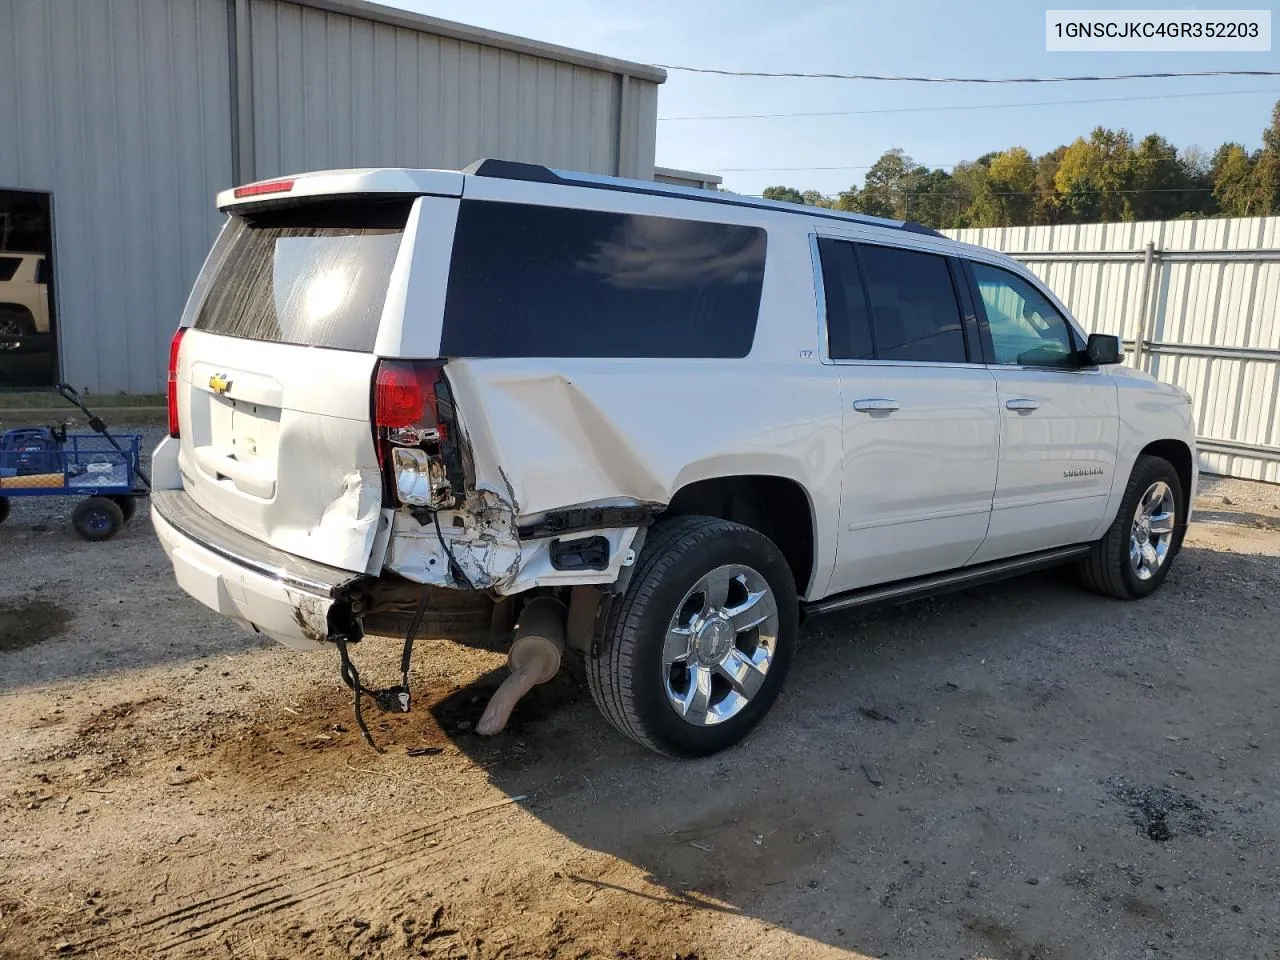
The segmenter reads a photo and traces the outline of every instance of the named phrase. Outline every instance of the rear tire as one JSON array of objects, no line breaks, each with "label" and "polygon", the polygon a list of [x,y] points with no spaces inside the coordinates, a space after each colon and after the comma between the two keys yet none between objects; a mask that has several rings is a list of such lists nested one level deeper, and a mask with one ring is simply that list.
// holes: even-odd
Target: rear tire
[{"label": "rear tire", "polygon": [[673,756],[704,756],[725,749],[743,738],[764,716],[778,696],[790,664],[798,630],[798,605],[792,572],[778,547],[761,533],[739,524],[704,516],[683,516],[660,522],[649,535],[626,590],[610,609],[598,657],[586,659],[587,682],[598,707],[615,728],[650,749]]},{"label": "rear tire", "polygon": [[3,523],[8,517],[10,513],[10,502],[8,498],[0,497],[0,523]]},{"label": "rear tire", "polygon": [[[1143,454],[1136,462],[1114,522],[1079,565],[1080,576],[1088,588],[1100,594],[1126,600],[1139,599],[1150,595],[1160,586],[1180,548],[1185,529],[1185,503],[1180,479],[1174,467],[1162,458]],[[1156,530],[1171,526],[1166,539]]]},{"label": "rear tire", "polygon": [[90,497],[77,506],[72,516],[72,521],[76,530],[83,539],[93,542],[105,541],[115,536],[124,525],[124,517],[120,506],[112,500],[105,497]]}]

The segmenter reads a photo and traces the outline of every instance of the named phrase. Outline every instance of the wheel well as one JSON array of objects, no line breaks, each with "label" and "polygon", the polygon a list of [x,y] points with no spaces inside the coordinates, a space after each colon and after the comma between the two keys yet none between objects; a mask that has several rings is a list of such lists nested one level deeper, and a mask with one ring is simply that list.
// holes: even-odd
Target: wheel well
[{"label": "wheel well", "polygon": [[1159,457],[1170,463],[1178,475],[1182,488],[1184,517],[1186,516],[1190,503],[1194,465],[1189,447],[1181,441],[1173,439],[1163,439],[1151,443],[1144,447],[1140,454]]},{"label": "wheel well", "polygon": [[811,508],[805,490],[793,480],[775,476],[750,475],[716,478],[695,482],[679,489],[664,512],[664,516],[697,515],[712,516],[743,524],[769,537],[783,554],[793,573],[798,593],[802,596],[807,591],[813,568],[814,534]]}]

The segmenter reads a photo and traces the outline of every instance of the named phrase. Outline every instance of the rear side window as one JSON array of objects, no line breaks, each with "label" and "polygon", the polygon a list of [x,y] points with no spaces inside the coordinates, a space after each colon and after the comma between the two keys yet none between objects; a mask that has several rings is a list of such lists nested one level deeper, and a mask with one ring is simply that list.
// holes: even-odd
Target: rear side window
[{"label": "rear side window", "polygon": [[331,201],[231,217],[222,246],[225,252],[210,269],[215,270],[193,326],[207,332],[245,338],[367,352],[373,349],[390,277],[412,200],[398,198],[393,201],[359,200]]},{"label": "rear side window", "polygon": [[0,282],[10,281],[14,276],[21,262],[21,258],[0,255]]},{"label": "rear side window", "polygon": [[441,354],[450,357],[556,357],[743,358],[751,351],[757,320],[765,265],[766,234],[761,228],[669,218],[483,201],[462,201],[456,230],[445,309]]},{"label": "rear side window", "polygon": [[859,244],[859,255],[871,310],[877,359],[888,360],[964,363],[967,359],[961,315],[948,263],[942,256],[898,248]]},{"label": "rear side window", "polygon": [[928,362],[966,362],[967,356],[959,304],[946,257],[916,251],[823,238],[818,240],[826,305],[829,355],[834,359],[869,359]]},{"label": "rear side window", "polygon": [[875,352],[868,305],[855,245],[851,242],[823,238],[818,241],[826,303],[829,355],[834,359],[875,359]]}]

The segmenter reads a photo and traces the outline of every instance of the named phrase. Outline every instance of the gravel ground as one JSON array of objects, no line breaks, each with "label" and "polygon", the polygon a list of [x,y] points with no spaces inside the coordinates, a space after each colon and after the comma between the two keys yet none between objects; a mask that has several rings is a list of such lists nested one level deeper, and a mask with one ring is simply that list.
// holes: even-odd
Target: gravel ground
[{"label": "gravel ground", "polygon": [[[434,639],[420,643],[414,661],[415,712],[374,718],[381,755],[361,744],[333,656],[291,653],[222,622],[179,591],[144,516],[108,544],[84,544],[69,528],[70,500],[20,501],[0,533],[6,572],[0,587],[0,956],[181,957],[841,957],[1042,960],[1171,957],[1275,957],[1280,925],[1280,727],[1275,689],[1280,678],[1280,488],[1205,479],[1196,523],[1164,589],[1144,603],[1109,602],[1084,593],[1059,571],[875,613],[818,620],[806,629],[788,687],[771,716],[743,745],[708,760],[675,763],[649,754],[608,730],[583,691],[564,676],[530,694],[502,736],[481,740],[471,728],[503,671],[503,653]],[[373,683],[393,682],[397,644],[370,640],[356,653]]]}]

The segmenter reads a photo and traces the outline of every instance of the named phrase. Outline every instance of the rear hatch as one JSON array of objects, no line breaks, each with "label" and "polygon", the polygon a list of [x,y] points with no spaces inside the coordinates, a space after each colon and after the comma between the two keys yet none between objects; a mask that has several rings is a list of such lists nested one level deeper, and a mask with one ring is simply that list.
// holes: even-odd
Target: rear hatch
[{"label": "rear hatch", "polygon": [[194,289],[177,353],[177,405],[180,440],[179,464],[185,490],[200,507],[237,529],[276,548],[335,567],[363,571],[380,564],[380,556],[371,560],[383,501],[381,473],[370,419],[371,391],[377,361],[374,350],[414,196],[386,195],[371,197],[310,197],[305,200],[234,208]]}]

